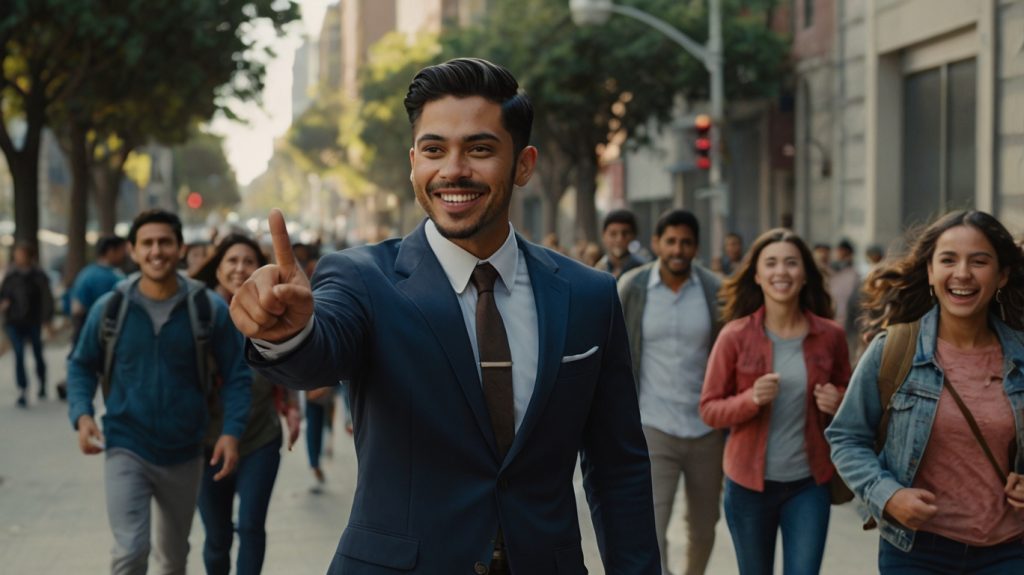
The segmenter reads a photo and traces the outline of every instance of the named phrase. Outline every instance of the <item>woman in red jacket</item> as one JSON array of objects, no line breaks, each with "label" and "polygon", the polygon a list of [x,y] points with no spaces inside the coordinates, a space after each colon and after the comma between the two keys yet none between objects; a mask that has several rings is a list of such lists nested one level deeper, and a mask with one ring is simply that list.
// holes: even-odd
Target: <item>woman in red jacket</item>
[{"label": "woman in red jacket", "polygon": [[831,320],[832,304],[824,279],[805,243],[790,230],[774,229],[757,238],[735,275],[723,283],[723,319],[729,322],[720,333],[710,357],[700,404],[701,416],[709,426],[731,430],[724,456],[725,486],[724,509],[742,575],[772,573],[777,533],[781,528],[783,540],[783,571],[787,574],[819,573],[830,513],[829,481],[835,473],[823,432],[838,407],[850,375],[848,350],[843,329]]}]

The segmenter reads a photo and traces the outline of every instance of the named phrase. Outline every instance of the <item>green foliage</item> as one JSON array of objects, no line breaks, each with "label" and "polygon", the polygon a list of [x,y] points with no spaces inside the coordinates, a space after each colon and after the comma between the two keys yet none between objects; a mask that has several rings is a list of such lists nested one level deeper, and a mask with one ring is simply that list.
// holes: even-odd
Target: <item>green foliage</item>
[{"label": "green foliage", "polygon": [[411,130],[404,104],[404,100],[410,80],[420,69],[435,62],[442,49],[435,36],[424,34],[410,43],[404,34],[394,33],[384,37],[371,48],[369,62],[361,78],[361,106],[358,123],[353,123],[350,131],[362,145],[360,157],[366,178],[380,189],[394,193],[403,198],[413,198],[409,181],[409,150],[412,144]]},{"label": "green foliage", "polygon": [[205,132],[195,132],[187,142],[173,149],[174,160],[173,183],[174,189],[179,190],[179,205],[185,206],[185,198],[189,192],[197,192],[201,194],[204,202],[199,211],[202,215],[210,211],[230,209],[240,201],[239,193],[234,173],[227,161],[223,151],[222,138]]}]

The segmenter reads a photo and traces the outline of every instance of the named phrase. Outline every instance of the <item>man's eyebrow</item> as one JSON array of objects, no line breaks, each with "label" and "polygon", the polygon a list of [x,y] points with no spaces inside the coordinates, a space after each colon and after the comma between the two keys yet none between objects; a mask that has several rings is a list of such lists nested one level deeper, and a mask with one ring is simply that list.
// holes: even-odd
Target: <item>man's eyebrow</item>
[{"label": "man's eyebrow", "polygon": [[447,139],[437,134],[428,133],[422,135],[416,139],[416,143],[418,144],[425,141],[437,141],[442,142]]},{"label": "man's eyebrow", "polygon": [[464,137],[464,142],[492,141],[500,142],[500,140],[495,134],[488,132],[481,132],[483,133],[474,134]]}]

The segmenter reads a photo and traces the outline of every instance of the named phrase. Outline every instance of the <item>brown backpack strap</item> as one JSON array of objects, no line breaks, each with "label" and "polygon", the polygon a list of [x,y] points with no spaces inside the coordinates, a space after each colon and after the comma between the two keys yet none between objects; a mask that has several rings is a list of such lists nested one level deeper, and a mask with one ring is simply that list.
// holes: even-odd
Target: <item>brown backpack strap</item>
[{"label": "brown backpack strap", "polygon": [[914,322],[893,324],[887,327],[877,383],[882,414],[876,435],[876,451],[880,452],[886,441],[888,425],[890,417],[891,398],[904,382],[909,374],[916,351],[916,345],[920,328],[919,320]]},{"label": "brown backpack strap", "polygon": [[952,385],[948,378],[944,377],[943,384],[950,393],[966,420],[978,444],[980,445],[1000,480],[1001,485],[1005,485],[1007,478],[1004,472],[994,456],[975,419],[959,394]]}]

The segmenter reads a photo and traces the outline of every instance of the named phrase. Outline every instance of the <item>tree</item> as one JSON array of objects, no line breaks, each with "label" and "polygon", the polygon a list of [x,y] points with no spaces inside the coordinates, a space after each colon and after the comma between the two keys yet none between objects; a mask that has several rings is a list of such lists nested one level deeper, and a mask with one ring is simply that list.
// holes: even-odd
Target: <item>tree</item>
[{"label": "tree", "polygon": [[[599,168],[597,150],[623,131],[638,146],[650,140],[646,129],[652,119],[659,124],[668,121],[678,94],[701,98],[709,81],[702,65],[661,34],[627,18],[612,18],[602,27],[580,28],[572,25],[567,0],[506,0],[496,2],[481,26],[447,35],[443,40],[447,57],[478,55],[509,67],[515,73],[536,107],[534,143],[544,152],[550,151],[556,158],[537,167],[544,186],[556,184],[570,171],[577,196],[576,236],[590,240],[596,237],[597,221],[594,199]],[[778,87],[786,57],[786,42],[766,29],[763,20],[750,15],[756,2],[726,1],[723,16],[726,55],[726,90],[729,98],[768,95]],[[668,0],[622,0],[664,19],[701,42],[707,37],[704,2]],[[557,201],[562,191],[544,190],[549,201]]]},{"label": "tree", "polygon": [[[245,32],[258,22],[269,22],[280,34],[284,26],[298,17],[298,7],[290,0],[183,0],[161,3],[132,1],[18,0],[0,10],[0,38],[5,73],[0,85],[4,119],[19,115],[27,119],[30,135],[41,130],[48,113],[61,120],[73,154],[73,205],[85,207],[81,195],[90,181],[90,171],[99,181],[97,197],[102,229],[113,230],[114,206],[125,160],[134,148],[152,139],[169,144],[183,141],[191,127],[221,110],[231,115],[226,103],[232,99],[257,100],[263,86],[266,59],[273,53],[247,39]],[[37,180],[25,175],[20,190],[16,182],[16,206],[23,206],[27,215],[16,221],[18,237],[35,237],[38,226]],[[13,170],[20,159],[33,174],[38,170],[38,143],[27,142],[21,151],[5,144],[7,132],[0,129],[0,143]],[[80,219],[85,210],[71,210],[77,219],[71,224],[68,271],[75,271],[84,224]]]},{"label": "tree", "polygon": [[179,204],[184,205],[188,194],[197,192],[202,199],[202,206],[198,208],[189,208],[195,219],[203,219],[205,215],[215,211],[228,209],[239,203],[240,198],[234,173],[229,164],[223,150],[222,144],[223,138],[212,134],[196,131],[187,142],[174,148],[173,153],[174,157],[173,184],[174,189],[179,190]]},{"label": "tree", "polygon": [[[39,221],[38,186],[39,158],[43,130],[52,104],[64,98],[85,78],[85,72],[74,65],[92,57],[96,44],[94,40],[104,32],[86,16],[90,7],[72,0],[8,0],[0,3],[0,147],[6,158],[14,186],[15,238],[36,246]],[[15,119],[20,120],[24,129],[20,139],[10,129]]]}]

